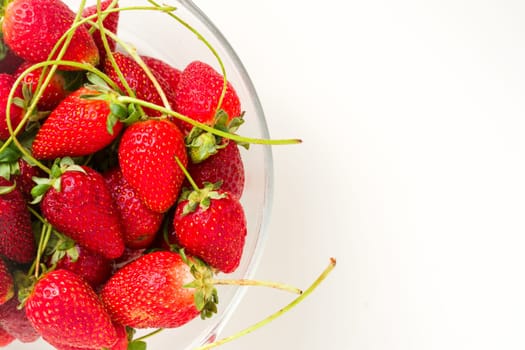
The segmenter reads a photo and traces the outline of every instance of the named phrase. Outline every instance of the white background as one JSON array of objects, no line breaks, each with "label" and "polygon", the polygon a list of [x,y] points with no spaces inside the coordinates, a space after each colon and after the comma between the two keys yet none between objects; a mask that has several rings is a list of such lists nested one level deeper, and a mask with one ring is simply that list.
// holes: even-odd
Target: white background
[{"label": "white background", "polygon": [[[326,282],[305,303],[266,327],[222,348],[231,350],[288,349],[316,350],[335,349],[525,349],[525,285],[523,281],[525,230],[525,21],[525,2],[506,0],[451,0],[283,1],[197,0],[197,4],[222,31],[244,62],[262,101],[272,138],[301,137],[303,145],[275,148],[275,195],[269,237],[257,277],[275,279],[306,287],[324,267],[331,255],[337,258],[338,266]],[[250,289],[223,335],[228,335],[256,321],[287,303],[292,297],[275,292]]]}]

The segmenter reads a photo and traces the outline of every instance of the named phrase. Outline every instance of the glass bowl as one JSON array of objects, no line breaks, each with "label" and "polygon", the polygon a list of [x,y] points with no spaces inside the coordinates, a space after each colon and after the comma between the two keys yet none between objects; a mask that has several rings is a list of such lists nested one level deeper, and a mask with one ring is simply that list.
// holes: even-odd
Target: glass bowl
[{"label": "glass bowl", "polygon": [[[135,47],[139,53],[157,57],[182,70],[192,60],[204,61],[220,72],[217,58],[196,35],[166,14],[152,11],[128,11],[120,13],[118,36]],[[252,145],[248,151],[240,147],[245,169],[245,187],[241,200],[247,217],[248,231],[244,253],[239,267],[235,272],[226,276],[229,278],[252,278],[260,259],[265,239],[272,194],[272,156],[270,147],[263,145]],[[258,138],[270,138],[263,111],[255,89],[246,70],[234,50],[216,27],[192,1],[158,1],[178,8],[174,13],[194,28],[206,39],[217,52],[224,64],[228,79],[233,85],[240,98],[242,109],[245,113],[245,122],[238,131],[240,135]],[[188,350],[216,339],[227,321],[231,318],[246,289],[232,286],[219,286],[219,312],[210,319],[204,321],[199,318],[179,328],[165,330],[147,340],[149,349],[167,349]],[[16,341],[7,347],[13,349],[53,349],[43,340],[34,343],[24,344]],[[119,7],[149,5],[148,1],[130,0],[119,0]],[[81,0],[64,0],[75,12],[78,8]],[[138,330],[137,337],[148,333],[153,330]],[[96,1],[90,0],[86,5],[93,5]]]}]

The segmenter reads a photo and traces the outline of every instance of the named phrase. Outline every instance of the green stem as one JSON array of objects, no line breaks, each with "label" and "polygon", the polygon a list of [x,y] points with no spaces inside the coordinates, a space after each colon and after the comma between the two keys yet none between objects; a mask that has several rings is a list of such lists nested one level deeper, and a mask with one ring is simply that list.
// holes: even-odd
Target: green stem
[{"label": "green stem", "polygon": [[136,339],[133,339],[133,341],[142,341],[151,337],[159,333],[165,329],[163,328],[159,328],[147,334]]},{"label": "green stem", "polygon": [[267,287],[284,291],[300,295],[304,292],[300,289],[292,286],[271,281],[254,280],[238,279],[216,279],[211,282],[215,285],[223,285],[246,286],[256,286]]},{"label": "green stem", "polygon": [[28,211],[36,217],[39,221],[45,225],[48,224],[47,220],[34,209],[32,207],[28,206],[27,207]]},{"label": "green stem", "polygon": [[271,315],[249,327],[244,329],[233,335],[205,345],[198,347],[192,350],[204,350],[211,349],[229,342],[248,334],[264,326],[287,312],[296,306],[312,293],[325,279],[334,268],[336,264],[336,260],[333,258],[331,258],[330,263],[326,269],[322,273],[312,284],[309,288],[304,291],[304,293],[299,296],[290,303],[283,308]]},{"label": "green stem", "polygon": [[169,109],[162,107],[150,102],[127,96],[119,96],[118,101],[125,103],[134,103],[148,108],[155,109],[164,114],[172,116],[178,119],[200,128],[215,135],[233,140],[234,141],[252,144],[275,145],[284,145],[297,144],[303,142],[299,139],[262,139],[245,137],[219,130],[202,123],[196,121],[188,117]]},{"label": "green stem", "polygon": [[184,174],[186,178],[192,187],[195,191],[199,191],[200,190],[198,186],[195,182],[186,168],[182,163],[179,158],[180,157],[175,156],[175,160],[180,168]]},{"label": "green stem", "polygon": [[[221,72],[223,77],[223,85],[220,97],[219,98],[216,109],[216,114],[219,110],[221,108],[222,102],[225,96],[227,87],[227,81],[226,70],[223,62],[220,56],[213,46],[207,41],[205,37],[189,24],[181,18],[171,12],[166,13],[178,22],[195,35],[196,35],[198,39],[202,41],[205,45],[215,57],[220,67]],[[162,6],[153,0],[149,0],[147,1],[155,6]]]},{"label": "green stem", "polygon": [[47,224],[43,226],[43,233],[40,238],[38,246],[37,253],[34,263],[35,268],[34,269],[34,274],[35,278],[38,278],[40,273],[39,269],[40,267],[40,261],[43,255],[44,251],[51,236],[51,235],[53,228],[50,224]]}]

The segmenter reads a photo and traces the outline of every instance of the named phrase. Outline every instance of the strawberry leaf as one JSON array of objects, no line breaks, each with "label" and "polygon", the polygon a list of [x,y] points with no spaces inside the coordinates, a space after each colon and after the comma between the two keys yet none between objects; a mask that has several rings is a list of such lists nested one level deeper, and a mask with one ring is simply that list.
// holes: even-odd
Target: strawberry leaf
[{"label": "strawberry leaf", "polygon": [[4,195],[12,192],[16,187],[16,183],[11,184],[13,185],[7,186],[0,186],[0,195]]}]

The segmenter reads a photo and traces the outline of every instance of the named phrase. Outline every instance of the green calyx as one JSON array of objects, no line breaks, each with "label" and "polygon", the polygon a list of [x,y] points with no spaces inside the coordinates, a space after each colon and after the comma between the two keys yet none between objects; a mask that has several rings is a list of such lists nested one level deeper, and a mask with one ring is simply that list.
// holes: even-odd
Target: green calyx
[{"label": "green calyx", "polygon": [[31,189],[31,194],[33,198],[32,204],[36,204],[40,202],[47,191],[52,188],[59,192],[61,191],[61,176],[67,171],[77,171],[85,173],[85,170],[80,166],[74,163],[73,159],[69,157],[63,157],[55,160],[51,169],[49,178],[45,178],[33,177],[32,180],[37,184]]},{"label": "green calyx", "polygon": [[0,154],[0,176],[5,178],[6,180],[10,180],[12,175],[16,175],[20,174],[20,169],[18,161],[22,155],[18,148],[14,145],[10,143]]},{"label": "green calyx", "polygon": [[110,114],[108,115],[106,125],[108,133],[113,135],[113,129],[117,122],[120,122],[128,125],[137,121],[141,118],[141,114],[136,105],[130,103],[128,104],[120,101],[119,98],[121,94],[113,89],[99,76],[89,71],[86,76],[89,82],[85,86],[91,90],[93,90],[97,93],[83,95],[79,96],[84,99],[97,100],[105,101],[109,103]]},{"label": "green calyx", "polygon": [[190,190],[186,189],[183,191],[180,197],[180,201],[188,200],[186,201],[188,202],[184,205],[182,215],[186,215],[195,211],[199,208],[202,210],[207,210],[211,204],[211,200],[215,200],[227,197],[227,194],[223,192],[219,192],[218,190],[222,184],[220,181],[216,183],[205,183],[203,188]]},{"label": "green calyx", "polygon": [[202,319],[211,318],[217,311],[217,305],[219,301],[218,297],[218,293],[214,285],[214,272],[209,266],[199,259],[192,257],[190,258],[186,256],[183,250],[180,250],[179,253],[186,264],[190,267],[190,271],[195,279],[191,282],[183,286],[185,288],[191,288],[195,289],[194,298],[195,305]]},{"label": "green calyx", "polygon": [[51,257],[50,262],[51,266],[53,266],[59,261],[66,256],[70,258],[72,262],[76,262],[79,256],[78,248],[75,241],[68,237],[60,233],[53,229],[53,234],[50,238],[46,246],[44,254]]},{"label": "green calyx", "polygon": [[[224,142],[223,138],[212,133],[204,130],[198,127],[194,127],[186,137],[186,146],[189,150],[189,154],[193,163],[200,163],[226,146],[228,142]],[[232,134],[236,132],[240,126],[244,123],[243,115],[235,118],[229,121],[228,113],[221,109],[216,114],[213,128],[220,131]],[[243,144],[244,147],[248,147],[248,144]]]}]

